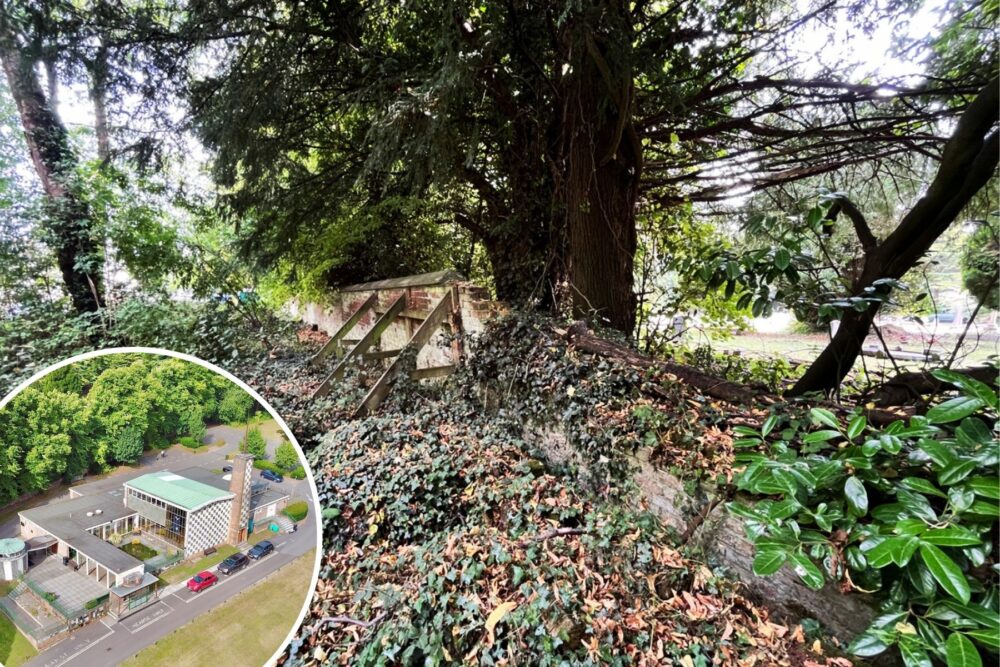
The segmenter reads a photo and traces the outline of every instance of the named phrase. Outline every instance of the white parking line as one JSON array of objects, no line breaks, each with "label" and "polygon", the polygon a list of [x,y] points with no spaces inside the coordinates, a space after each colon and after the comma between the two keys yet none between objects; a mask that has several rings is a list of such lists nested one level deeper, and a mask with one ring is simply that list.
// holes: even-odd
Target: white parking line
[{"label": "white parking line", "polygon": [[172,608],[171,610],[163,613],[153,618],[147,622],[133,629],[126,626],[126,630],[132,634],[135,634],[143,630],[158,621],[170,615]]},{"label": "white parking line", "polygon": [[113,634],[114,634],[114,630],[109,629],[109,631],[89,644],[85,647],[70,655],[60,662],[53,663],[48,667],[59,667],[64,664],[77,657],[94,646],[99,643],[104,639]]},{"label": "white parking line", "polygon": [[[210,591],[223,585],[227,582],[232,580],[244,574],[253,570],[255,565],[264,562],[266,559],[260,559],[245,567],[235,574],[229,575],[218,575],[219,579],[219,582],[205,591]],[[195,594],[188,599],[182,598],[175,593],[174,595],[186,604],[196,600],[199,594]],[[284,543],[281,545],[275,545],[275,551],[277,551]]]}]

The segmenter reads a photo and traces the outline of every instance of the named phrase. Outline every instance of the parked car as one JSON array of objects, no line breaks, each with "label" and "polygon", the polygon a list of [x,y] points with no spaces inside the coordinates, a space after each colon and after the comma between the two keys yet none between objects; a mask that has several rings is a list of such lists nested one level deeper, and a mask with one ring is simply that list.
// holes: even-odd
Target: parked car
[{"label": "parked car", "polygon": [[228,464],[224,465],[223,464],[222,471],[224,473],[231,473],[233,469],[232,465]]},{"label": "parked car", "polygon": [[231,574],[241,569],[249,564],[249,559],[246,554],[240,553],[236,553],[224,560],[217,568],[220,573],[227,575]]},{"label": "parked car", "polygon": [[191,578],[187,583],[187,588],[193,592],[199,592],[217,583],[218,578],[213,572],[204,571]]},{"label": "parked car", "polygon": [[248,552],[249,558],[256,560],[266,556],[274,551],[274,545],[269,541],[263,540],[251,548]]},{"label": "parked car", "polygon": [[266,469],[261,471],[261,477],[270,481],[277,483],[283,482],[283,476],[279,473],[274,472]]}]

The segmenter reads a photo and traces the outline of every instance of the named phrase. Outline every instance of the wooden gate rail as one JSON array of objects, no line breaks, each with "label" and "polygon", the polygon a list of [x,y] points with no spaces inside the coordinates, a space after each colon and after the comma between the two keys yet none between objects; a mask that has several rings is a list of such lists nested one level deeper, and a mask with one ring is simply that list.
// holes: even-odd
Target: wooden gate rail
[{"label": "wooden gate rail", "polygon": [[[412,351],[415,355],[429,342],[433,335],[448,319],[452,315],[453,305],[453,290],[448,290],[399,353]],[[355,411],[354,417],[364,416],[377,408],[390,391],[392,382],[403,370],[404,358],[398,355],[378,380]],[[439,377],[454,371],[455,365],[416,370],[412,375],[420,374],[424,377]]]},{"label": "wooden gate rail", "polygon": [[333,370],[313,394],[313,398],[325,396],[329,393],[334,380],[340,378],[346,369],[347,365],[354,359],[359,357],[378,341],[388,327],[405,308],[407,301],[407,296],[405,292],[396,299],[385,313],[376,321],[372,327],[339,361]]}]

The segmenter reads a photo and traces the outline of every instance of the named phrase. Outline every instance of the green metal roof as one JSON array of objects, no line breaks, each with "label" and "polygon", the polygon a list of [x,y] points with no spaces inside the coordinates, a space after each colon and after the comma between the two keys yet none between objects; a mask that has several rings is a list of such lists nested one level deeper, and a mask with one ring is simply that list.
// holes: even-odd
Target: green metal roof
[{"label": "green metal roof", "polygon": [[16,538],[7,538],[3,539],[0,539],[0,557],[20,554],[25,548],[25,543],[23,540]]},{"label": "green metal roof", "polygon": [[182,476],[168,471],[162,471],[143,475],[126,482],[127,486],[156,497],[166,502],[188,510],[194,510],[214,501],[232,497],[233,493]]}]

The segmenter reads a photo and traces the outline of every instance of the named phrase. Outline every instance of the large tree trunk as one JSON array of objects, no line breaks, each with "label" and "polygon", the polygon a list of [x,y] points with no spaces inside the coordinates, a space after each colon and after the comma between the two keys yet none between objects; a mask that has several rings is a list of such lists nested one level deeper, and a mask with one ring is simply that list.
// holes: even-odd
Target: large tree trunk
[{"label": "large tree trunk", "polygon": [[66,129],[46,99],[32,61],[22,55],[3,10],[0,6],[0,58],[11,93],[17,106],[34,167],[41,181],[48,205],[48,220],[49,244],[54,250],[67,292],[77,312],[94,312],[103,305],[102,278],[103,259],[99,245],[92,235],[91,215],[88,205],[79,195],[73,182],[76,158],[70,146]]},{"label": "large tree trunk", "polygon": [[[1000,152],[1000,140],[994,127],[1000,110],[1000,81],[993,79],[978,95],[961,116],[954,132],[944,149],[938,172],[926,193],[906,215],[895,230],[881,243],[876,242],[859,212],[849,211],[865,247],[863,271],[852,287],[852,296],[859,296],[879,278],[900,279],[919,262],[934,242],[955,220],[968,203],[995,173]],[[791,396],[815,391],[832,392],[838,387],[857,359],[878,308],[872,307],[865,313],[846,312],[835,337],[790,391]]]},{"label": "large tree trunk", "polygon": [[630,334],[634,328],[636,300],[633,288],[633,262],[636,249],[635,207],[642,164],[641,146],[633,125],[633,88],[631,65],[631,28],[625,6],[621,2],[599,0],[583,12],[590,21],[581,21],[572,41],[574,70],[565,103],[565,174],[562,195],[565,208],[567,241],[566,274],[574,316],[590,318]]}]

